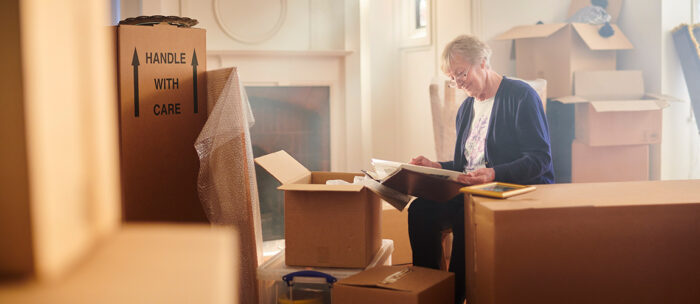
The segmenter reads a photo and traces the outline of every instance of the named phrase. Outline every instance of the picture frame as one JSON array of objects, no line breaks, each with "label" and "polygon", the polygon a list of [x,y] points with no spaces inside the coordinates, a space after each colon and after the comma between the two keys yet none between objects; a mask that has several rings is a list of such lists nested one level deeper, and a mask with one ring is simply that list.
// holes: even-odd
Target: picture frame
[{"label": "picture frame", "polygon": [[401,40],[400,46],[404,48],[426,46],[431,45],[433,4],[434,0],[404,0],[400,2],[401,4],[400,24]]},{"label": "picture frame", "polygon": [[470,186],[462,188],[460,192],[476,195],[496,198],[503,199],[517,195],[527,193],[536,190],[536,186],[530,186],[507,183],[499,182],[492,182],[483,184]]}]

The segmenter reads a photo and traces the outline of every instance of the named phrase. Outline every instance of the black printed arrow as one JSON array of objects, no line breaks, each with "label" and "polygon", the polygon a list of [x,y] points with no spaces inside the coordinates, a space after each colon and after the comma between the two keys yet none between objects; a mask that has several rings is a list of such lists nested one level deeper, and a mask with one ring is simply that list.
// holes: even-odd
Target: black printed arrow
[{"label": "black printed arrow", "polygon": [[194,107],[194,114],[198,113],[198,95],[197,74],[197,67],[198,63],[196,54],[196,50],[193,50],[192,64],[191,62],[193,73],[193,77]]},{"label": "black printed arrow", "polygon": [[135,117],[139,117],[139,92],[138,71],[138,67],[140,64],[137,54],[136,48],[135,47],[134,51],[131,65],[133,66],[134,96],[134,113]]}]

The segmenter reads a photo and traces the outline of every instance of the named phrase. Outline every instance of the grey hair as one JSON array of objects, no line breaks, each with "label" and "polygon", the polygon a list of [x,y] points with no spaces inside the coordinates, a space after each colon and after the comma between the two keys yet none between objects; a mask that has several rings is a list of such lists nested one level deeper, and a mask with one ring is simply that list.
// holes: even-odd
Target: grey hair
[{"label": "grey hair", "polygon": [[479,64],[481,60],[485,60],[486,65],[489,66],[490,57],[492,53],[492,51],[490,47],[475,36],[465,35],[460,35],[447,44],[444,49],[442,55],[442,59],[441,70],[446,74],[450,73],[454,59],[458,57],[472,64]]}]

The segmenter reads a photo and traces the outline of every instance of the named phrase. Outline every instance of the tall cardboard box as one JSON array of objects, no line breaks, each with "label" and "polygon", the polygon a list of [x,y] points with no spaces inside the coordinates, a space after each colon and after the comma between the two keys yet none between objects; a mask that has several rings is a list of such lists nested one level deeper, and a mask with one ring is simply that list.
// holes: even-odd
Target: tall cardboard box
[{"label": "tall cardboard box", "polygon": [[379,196],[362,185],[326,185],[326,181],[339,179],[352,183],[355,176],[361,176],[363,174],[330,172],[311,172],[283,150],[254,159],[256,163],[269,172],[283,184],[277,188],[284,191],[285,249],[286,265],[297,266],[364,268],[371,262],[381,245],[380,229],[381,207]]},{"label": "tall cardboard box", "polygon": [[575,139],[572,144],[572,183],[605,182],[638,181],[649,180],[650,174],[650,145],[630,145],[595,147],[589,146]]},{"label": "tall cardboard box", "polygon": [[700,303],[700,263],[698,256],[700,249],[700,180],[656,181],[610,183],[538,185],[536,191],[502,200],[465,195],[465,220],[467,275],[467,302],[471,304],[497,303]]},{"label": "tall cardboard box", "polygon": [[[622,50],[633,49],[633,46],[617,25],[611,24],[615,34],[609,37],[601,37],[598,32],[602,25],[594,25],[579,23],[557,23],[553,24],[529,25],[516,26],[496,37],[496,40],[515,40],[516,72],[517,77],[527,79],[544,78],[547,82],[547,91],[550,98],[572,95],[573,91],[573,72],[583,70],[616,70],[616,50]],[[611,16],[614,24],[618,15],[622,0],[610,0],[608,12]],[[569,17],[573,15],[577,9],[587,5],[591,1],[573,0],[569,12]]]},{"label": "tall cardboard box", "polygon": [[374,304],[395,303],[418,304],[449,304],[454,303],[454,274],[449,272],[414,266],[378,266],[341,280],[334,284],[332,295],[332,303],[336,304],[355,303]]},{"label": "tall cardboard box", "polygon": [[157,24],[152,26],[121,25],[116,28],[117,36],[121,165],[123,201],[123,218],[127,221],[206,221],[206,217],[198,198],[197,181],[199,161],[193,145],[207,118],[206,99],[206,30],[196,28],[181,28],[164,24]]}]

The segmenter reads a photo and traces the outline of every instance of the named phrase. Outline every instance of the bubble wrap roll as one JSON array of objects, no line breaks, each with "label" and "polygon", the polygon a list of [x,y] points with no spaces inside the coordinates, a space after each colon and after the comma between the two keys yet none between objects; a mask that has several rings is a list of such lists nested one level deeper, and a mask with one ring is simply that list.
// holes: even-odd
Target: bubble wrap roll
[{"label": "bubble wrap roll", "polygon": [[209,117],[195,144],[200,161],[198,181],[198,192],[206,214],[211,223],[215,225],[232,225],[241,233],[240,272],[240,303],[258,303],[256,272],[259,262],[262,258],[262,237],[258,196],[250,133],[249,129],[255,123],[249,103],[235,67],[207,72]]}]

